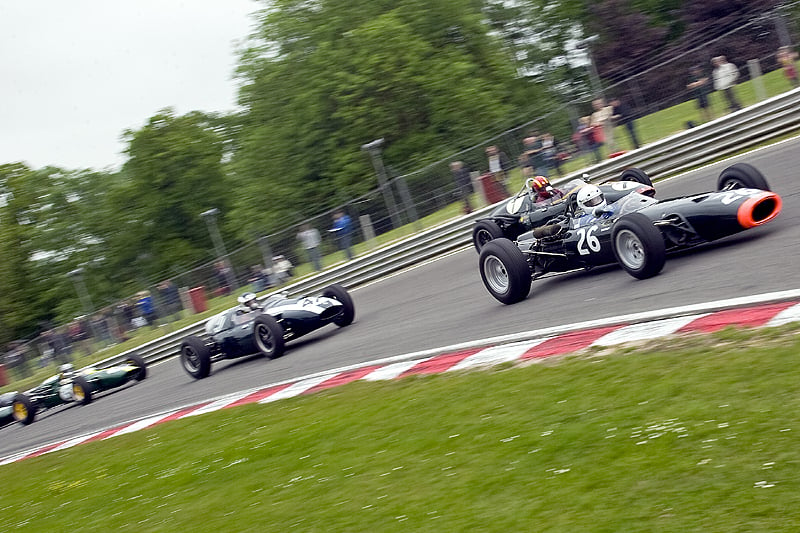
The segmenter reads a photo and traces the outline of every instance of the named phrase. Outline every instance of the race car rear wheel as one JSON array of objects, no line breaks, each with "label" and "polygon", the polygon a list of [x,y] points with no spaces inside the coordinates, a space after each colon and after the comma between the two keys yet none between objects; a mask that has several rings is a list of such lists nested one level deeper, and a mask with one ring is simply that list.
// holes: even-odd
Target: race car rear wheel
[{"label": "race car rear wheel", "polygon": [[620,218],[614,226],[612,236],[612,245],[614,254],[618,262],[627,273],[639,279],[645,279],[657,275],[663,268],[666,258],[666,248],[662,234],[653,224],[651,220],[641,213],[631,213]]},{"label": "race car rear wheel", "polygon": [[283,336],[284,332],[282,327],[275,318],[267,314],[261,314],[254,321],[253,329],[254,341],[256,346],[260,353],[269,358],[276,358],[284,354],[285,345]]},{"label": "race car rear wheel", "polygon": [[476,250],[480,253],[483,247],[489,242],[495,239],[506,236],[498,224],[490,220],[483,220],[476,224],[473,229],[473,243]]},{"label": "race car rear wheel", "polygon": [[631,181],[650,186],[652,187],[653,185],[651,178],[642,170],[638,168],[633,167],[626,169],[622,172],[620,177],[620,181]]},{"label": "race car rear wheel", "polygon": [[351,297],[346,289],[340,285],[334,284],[327,287],[323,292],[321,296],[334,299],[341,303],[343,307],[341,314],[332,321],[338,326],[343,327],[350,325],[353,321],[355,316],[355,308]]},{"label": "race car rear wheel", "polygon": [[72,382],[72,390],[74,401],[82,405],[90,404],[93,400],[92,387],[86,379],[81,376],[76,376]]},{"label": "race car rear wheel", "polygon": [[738,188],[747,188],[765,190],[770,190],[769,185],[766,179],[760,171],[751,165],[746,163],[738,163],[726,168],[720,173],[717,184],[717,188],[719,191]]},{"label": "race car rear wheel", "polygon": [[138,368],[138,370],[133,377],[136,381],[141,381],[147,378],[147,369],[145,360],[142,357],[135,353],[132,353],[127,355],[125,363],[131,366],[134,366]]},{"label": "race car rear wheel", "polygon": [[181,345],[180,358],[182,366],[187,373],[196,379],[202,379],[206,377],[210,374],[211,364],[211,352],[209,348],[201,338],[194,336],[189,336],[184,339]]},{"label": "race car rear wheel", "polygon": [[531,272],[524,255],[512,241],[504,238],[499,238],[487,243],[481,251],[479,263],[481,277],[485,286],[492,296],[504,304],[513,304],[525,299],[530,291],[531,281]]},{"label": "race car rear wheel", "polygon": [[37,411],[36,404],[25,394],[18,393],[14,398],[12,405],[14,420],[24,425],[29,425],[34,421]]}]

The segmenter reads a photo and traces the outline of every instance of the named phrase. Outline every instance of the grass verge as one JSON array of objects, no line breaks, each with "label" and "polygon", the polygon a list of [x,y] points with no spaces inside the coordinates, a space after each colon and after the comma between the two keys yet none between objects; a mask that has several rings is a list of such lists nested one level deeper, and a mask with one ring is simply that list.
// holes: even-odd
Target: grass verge
[{"label": "grass verge", "polygon": [[799,325],[753,331],[725,330],[714,335],[663,339],[646,345],[613,350],[596,350],[539,364],[502,365],[485,371],[427,376],[380,383],[360,382],[319,393],[264,405],[248,405],[185,420],[1,467],[4,488],[0,509],[0,530],[45,531],[79,530],[160,531],[562,531],[796,531],[800,526],[800,465],[796,452],[800,439]]}]

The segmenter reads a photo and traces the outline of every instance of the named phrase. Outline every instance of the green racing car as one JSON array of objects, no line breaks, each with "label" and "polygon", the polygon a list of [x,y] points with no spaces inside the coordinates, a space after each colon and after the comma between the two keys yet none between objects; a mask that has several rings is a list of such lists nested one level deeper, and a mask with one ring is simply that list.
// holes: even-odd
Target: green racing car
[{"label": "green racing car", "polygon": [[59,374],[50,377],[34,388],[24,392],[11,393],[4,395],[0,402],[0,425],[13,421],[26,425],[33,423],[38,412],[68,403],[87,404],[91,402],[95,393],[119,387],[131,381],[141,381],[147,377],[146,361],[137,354],[131,352],[121,364],[104,368],[88,367],[78,371],[73,370],[72,364],[61,365]]}]

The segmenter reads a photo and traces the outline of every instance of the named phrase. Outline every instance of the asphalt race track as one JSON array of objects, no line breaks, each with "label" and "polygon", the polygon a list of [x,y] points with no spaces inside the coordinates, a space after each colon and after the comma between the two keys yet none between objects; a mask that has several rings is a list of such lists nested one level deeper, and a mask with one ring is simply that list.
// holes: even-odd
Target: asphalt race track
[{"label": "asphalt race track", "polygon": [[800,257],[800,179],[795,169],[800,168],[800,138],[655,185],[659,199],[714,190],[719,172],[728,165],[744,160],[758,167],[784,201],[783,212],[774,222],[693,251],[669,258],[661,275],[639,282],[617,267],[557,276],[534,282],[529,299],[512,306],[504,306],[491,297],[480,282],[476,252],[471,248],[352,292],[357,312],[355,324],[339,330],[332,326],[288,345],[287,354],[272,362],[256,357],[215,364],[209,378],[195,382],[174,359],[149,368],[148,380],[98,395],[92,405],[71,406],[40,413],[35,423],[26,427],[16,424],[0,428],[0,457],[198,402],[221,395],[360,362],[494,336],[643,311],[798,288]]}]

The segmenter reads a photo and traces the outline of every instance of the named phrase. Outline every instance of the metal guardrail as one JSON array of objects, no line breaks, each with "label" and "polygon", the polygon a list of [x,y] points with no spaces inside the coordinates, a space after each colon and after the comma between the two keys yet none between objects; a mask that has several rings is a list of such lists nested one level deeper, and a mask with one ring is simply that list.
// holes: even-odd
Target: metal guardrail
[{"label": "metal guardrail", "polygon": [[[796,89],[755,105],[705,124],[676,134],[626,154],[564,177],[563,182],[587,172],[592,181],[601,182],[616,178],[624,168],[640,167],[655,179],[687,170],[741,150],[800,129],[800,89]],[[357,287],[471,244],[471,229],[475,220],[489,214],[496,206],[488,206],[472,213],[390,244],[320,273],[300,280],[280,290],[292,295],[314,294],[334,282],[349,288]],[[122,361],[128,353],[135,351],[151,363],[178,355],[181,340],[189,334],[201,334],[206,320],[203,320],[104,361],[99,364],[112,364]]]}]

